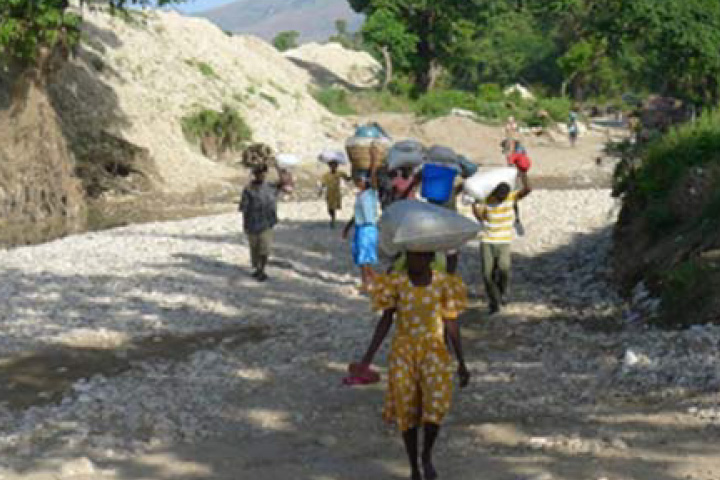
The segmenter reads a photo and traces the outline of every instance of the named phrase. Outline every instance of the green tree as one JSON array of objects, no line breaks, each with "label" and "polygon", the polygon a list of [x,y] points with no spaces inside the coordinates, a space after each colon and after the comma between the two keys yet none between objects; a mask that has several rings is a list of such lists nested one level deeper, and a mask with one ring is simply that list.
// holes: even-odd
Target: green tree
[{"label": "green tree", "polygon": [[277,50],[283,52],[298,47],[297,41],[300,35],[298,31],[283,31],[275,36],[272,42]]},{"label": "green tree", "polygon": [[[384,47],[393,50],[394,46],[386,42],[387,35],[382,30],[386,27],[401,35],[403,41],[413,41],[412,49],[403,44],[402,48],[412,53],[408,59],[415,82],[420,91],[427,91],[433,89],[451,57],[455,39],[454,33],[459,22],[466,18],[471,18],[475,9],[474,2],[459,2],[452,0],[349,0],[351,6],[355,11],[365,14],[367,18],[363,31],[364,39],[378,51]],[[392,52],[393,59],[397,62],[397,52]]]},{"label": "green tree", "polygon": [[[72,48],[80,41],[80,26],[82,22],[81,16],[68,10],[70,6],[68,0],[1,0],[0,5],[0,62],[25,67],[45,67],[49,60],[57,57],[66,58]],[[123,11],[131,4],[149,4],[148,0],[105,0],[96,3],[103,3],[116,11]],[[175,3],[183,0],[156,0],[159,6]]]}]

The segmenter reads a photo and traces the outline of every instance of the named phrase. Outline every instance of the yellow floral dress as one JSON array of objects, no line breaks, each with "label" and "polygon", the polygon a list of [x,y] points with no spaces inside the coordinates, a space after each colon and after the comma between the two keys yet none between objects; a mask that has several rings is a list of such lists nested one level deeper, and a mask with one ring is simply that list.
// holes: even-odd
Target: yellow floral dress
[{"label": "yellow floral dress", "polygon": [[351,179],[346,173],[337,171],[339,172],[328,172],[324,174],[321,180],[321,184],[326,188],[326,199],[328,210],[332,210],[336,211],[342,209],[342,203],[341,180],[347,181]]},{"label": "yellow floral dress", "polygon": [[422,423],[440,424],[450,407],[452,388],[453,362],[444,340],[444,321],[454,321],[467,306],[467,295],[466,288],[460,277],[434,271],[431,285],[420,287],[414,286],[406,273],[396,273],[378,276],[371,290],[373,308],[377,310],[396,309],[396,332],[393,339],[389,359],[388,389],[383,410],[383,418],[389,422],[395,421],[403,432]]}]

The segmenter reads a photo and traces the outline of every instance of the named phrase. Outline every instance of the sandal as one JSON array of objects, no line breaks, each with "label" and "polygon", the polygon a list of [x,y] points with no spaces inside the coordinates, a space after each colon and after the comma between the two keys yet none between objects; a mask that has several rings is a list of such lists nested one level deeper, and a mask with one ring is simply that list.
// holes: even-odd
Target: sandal
[{"label": "sandal", "polygon": [[368,383],[376,383],[380,381],[381,377],[379,373],[373,370],[370,366],[357,363],[351,363],[348,367],[348,371],[352,377],[356,377],[362,379]]}]

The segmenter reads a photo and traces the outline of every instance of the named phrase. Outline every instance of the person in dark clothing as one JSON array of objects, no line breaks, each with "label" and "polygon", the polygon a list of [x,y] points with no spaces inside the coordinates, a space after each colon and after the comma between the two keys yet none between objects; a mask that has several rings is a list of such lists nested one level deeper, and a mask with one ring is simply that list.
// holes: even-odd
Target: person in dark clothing
[{"label": "person in dark clothing", "polygon": [[266,183],[268,168],[265,164],[252,169],[253,178],[250,184],[243,190],[239,210],[242,214],[244,231],[248,238],[252,266],[254,270],[253,277],[260,282],[266,281],[268,277],[265,271],[271,251],[273,236],[273,228],[277,223],[277,200],[280,193],[291,189],[292,179],[288,172],[277,167],[279,179],[278,183]]}]

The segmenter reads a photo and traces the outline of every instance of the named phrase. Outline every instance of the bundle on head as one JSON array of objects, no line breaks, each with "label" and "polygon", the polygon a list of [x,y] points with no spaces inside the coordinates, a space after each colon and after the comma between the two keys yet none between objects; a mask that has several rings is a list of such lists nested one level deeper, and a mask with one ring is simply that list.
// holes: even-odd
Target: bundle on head
[{"label": "bundle on head", "polygon": [[275,165],[275,155],[271,147],[262,143],[257,143],[249,146],[243,151],[242,158],[242,165],[250,169],[260,166],[265,166],[267,167]]}]

